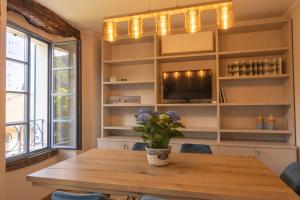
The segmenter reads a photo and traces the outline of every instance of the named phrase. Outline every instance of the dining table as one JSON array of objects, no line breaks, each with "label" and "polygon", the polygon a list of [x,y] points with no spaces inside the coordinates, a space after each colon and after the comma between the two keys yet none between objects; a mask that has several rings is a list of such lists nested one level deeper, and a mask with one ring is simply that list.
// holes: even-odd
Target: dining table
[{"label": "dining table", "polygon": [[154,167],[147,164],[146,152],[140,151],[109,150],[97,149],[93,149],[71,158],[35,172],[27,176],[27,181],[32,182],[33,186],[48,187],[57,190],[67,190],[83,192],[98,192],[106,194],[140,197],[144,195],[158,197],[162,199],[179,200],[298,200],[299,198],[294,192],[261,161],[254,157],[230,156],[207,154],[181,153],[172,152],[170,165],[162,167]]}]

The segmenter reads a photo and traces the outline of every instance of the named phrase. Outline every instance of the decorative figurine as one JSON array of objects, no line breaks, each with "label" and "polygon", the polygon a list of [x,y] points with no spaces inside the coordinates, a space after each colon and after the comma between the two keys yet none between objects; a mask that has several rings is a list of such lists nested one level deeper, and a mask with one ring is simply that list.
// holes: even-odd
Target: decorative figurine
[{"label": "decorative figurine", "polygon": [[257,128],[258,129],[264,129],[264,120],[262,116],[263,115],[259,115],[256,120]]}]

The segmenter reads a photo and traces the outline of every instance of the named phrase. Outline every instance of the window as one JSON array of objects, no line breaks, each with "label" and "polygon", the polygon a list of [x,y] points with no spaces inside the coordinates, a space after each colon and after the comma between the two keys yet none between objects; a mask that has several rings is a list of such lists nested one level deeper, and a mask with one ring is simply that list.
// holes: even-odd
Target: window
[{"label": "window", "polygon": [[7,31],[7,48],[6,53],[7,57],[6,72],[6,157],[9,158],[22,155],[26,155],[31,152],[49,147],[48,136],[48,86],[49,52],[50,44],[8,26]]},{"label": "window", "polygon": [[77,87],[76,83],[77,77],[77,69],[76,65],[77,61],[77,42],[72,42],[55,44],[54,49],[54,60],[52,72],[53,74],[52,104],[53,111],[52,130],[54,138],[53,137],[52,145],[56,147],[67,147],[76,148],[78,145],[78,141],[76,136],[77,120],[77,108],[76,104],[77,100]]},{"label": "window", "polygon": [[78,47],[77,41],[69,42],[58,44],[53,44],[25,30],[12,26],[7,28],[6,67],[6,158],[13,161],[19,158],[26,158],[35,153],[54,147],[78,149],[80,147],[79,136],[79,125],[78,121],[80,112],[78,108],[79,102],[77,85],[79,77],[77,73],[78,69],[77,61]]}]

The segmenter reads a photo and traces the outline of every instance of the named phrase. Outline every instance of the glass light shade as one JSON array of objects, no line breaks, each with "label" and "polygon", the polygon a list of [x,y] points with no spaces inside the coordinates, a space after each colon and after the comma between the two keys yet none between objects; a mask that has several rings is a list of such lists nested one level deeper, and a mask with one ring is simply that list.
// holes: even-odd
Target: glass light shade
[{"label": "glass light shade", "polygon": [[143,21],[141,17],[133,17],[129,20],[128,25],[128,33],[130,37],[137,39],[141,37],[142,37],[144,29],[143,31]]},{"label": "glass light shade", "polygon": [[104,22],[103,27],[103,38],[105,41],[109,41],[112,42],[116,40],[117,34],[117,27],[116,22],[108,21],[109,22]]},{"label": "glass light shade", "polygon": [[162,36],[170,34],[170,14],[164,13],[165,14],[161,14],[157,15],[156,20],[156,33],[161,36]]},{"label": "glass light shade", "polygon": [[226,30],[232,27],[233,27],[234,23],[234,17],[233,13],[232,4],[225,4],[221,6],[220,6],[217,11],[217,24],[219,29]]},{"label": "glass light shade", "polygon": [[190,9],[185,12],[185,31],[189,33],[193,33],[201,31],[201,11],[197,9]]}]

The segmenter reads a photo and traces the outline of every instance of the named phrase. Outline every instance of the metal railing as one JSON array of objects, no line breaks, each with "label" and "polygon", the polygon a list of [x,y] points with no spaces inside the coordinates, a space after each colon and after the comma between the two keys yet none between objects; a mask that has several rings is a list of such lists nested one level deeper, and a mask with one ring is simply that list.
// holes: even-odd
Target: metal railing
[{"label": "metal railing", "polygon": [[[45,120],[43,119],[38,119],[36,120],[32,120],[28,122],[30,123],[25,122],[21,122],[9,123],[6,124],[6,157],[12,157],[12,156],[21,154],[26,153],[27,145],[27,137],[30,137],[29,142],[29,150],[31,151],[39,149],[45,147],[46,144],[44,138],[45,138],[44,131],[44,124]],[[28,124],[30,127],[30,133],[27,133],[27,128]]]}]

